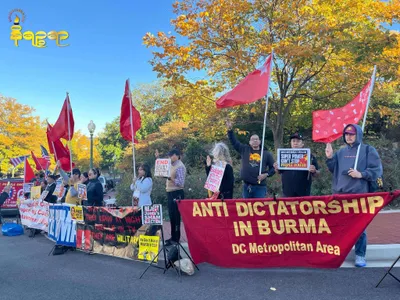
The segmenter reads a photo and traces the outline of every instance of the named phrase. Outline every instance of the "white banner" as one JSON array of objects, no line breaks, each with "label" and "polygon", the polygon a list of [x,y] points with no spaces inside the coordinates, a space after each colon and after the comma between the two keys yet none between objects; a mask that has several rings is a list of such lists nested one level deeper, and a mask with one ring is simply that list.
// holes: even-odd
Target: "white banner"
[{"label": "white banner", "polygon": [[21,218],[22,225],[32,228],[42,230],[47,232],[48,228],[49,207],[49,203],[39,200],[26,199],[28,200],[21,200],[20,207],[19,205],[19,210]]}]

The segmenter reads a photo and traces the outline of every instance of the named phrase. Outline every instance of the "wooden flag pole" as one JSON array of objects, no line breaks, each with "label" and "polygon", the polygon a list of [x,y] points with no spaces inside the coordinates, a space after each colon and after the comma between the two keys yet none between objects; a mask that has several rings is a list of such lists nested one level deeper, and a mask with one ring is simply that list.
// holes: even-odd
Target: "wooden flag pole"
[{"label": "wooden flag pole", "polygon": [[[362,132],[364,132],[365,125],[368,111],[370,103],[370,101],[374,86],[376,73],[376,64],[374,67],[371,84],[370,91],[368,97],[367,104],[364,115],[363,119],[362,128]],[[355,159],[354,170],[357,171],[357,166],[359,158],[360,149],[361,147],[361,143],[358,145],[356,157]]]}]

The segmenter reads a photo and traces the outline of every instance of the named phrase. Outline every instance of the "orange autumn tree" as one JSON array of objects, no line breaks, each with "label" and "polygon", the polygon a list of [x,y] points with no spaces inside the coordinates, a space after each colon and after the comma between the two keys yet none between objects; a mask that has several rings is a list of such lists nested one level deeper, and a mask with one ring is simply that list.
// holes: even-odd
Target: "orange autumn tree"
[{"label": "orange autumn tree", "polygon": [[[90,167],[90,137],[84,135],[80,130],[74,131],[74,136],[72,142],[71,141],[72,155],[73,161],[77,167],[83,172],[87,172]],[[93,167],[99,167],[101,159],[98,149],[98,143],[99,145],[98,138],[93,137]]]},{"label": "orange autumn tree", "polygon": [[[35,110],[32,107],[18,103],[16,99],[0,95],[0,172],[4,174],[13,171],[13,167],[9,162],[10,158],[26,155],[30,155],[30,150],[34,151],[36,155],[41,156],[40,145],[47,145],[45,131],[45,127],[38,116],[34,116],[33,114]],[[23,164],[20,164],[14,171],[23,171]],[[30,164],[34,166],[33,160],[29,159]]]},{"label": "orange autumn tree", "polygon": [[[352,98],[371,76],[373,65],[378,65],[378,82],[386,83],[398,82],[399,74],[399,57],[398,36],[385,29],[382,24],[399,21],[399,1],[359,0],[290,1],[240,0],[182,0],[174,3],[173,8],[177,17],[171,21],[176,35],[160,32],[155,35],[148,33],[143,38],[145,46],[154,48],[151,63],[158,75],[166,79],[169,85],[185,91],[187,98],[177,96],[173,99],[177,107],[183,106],[187,115],[192,116],[200,111],[207,120],[215,120],[214,124],[222,125],[222,119],[228,115],[240,121],[262,122],[263,104],[261,100],[254,104],[227,110],[216,111],[214,102],[221,93],[233,87],[247,74],[259,66],[274,48],[275,54],[268,120],[268,125],[272,129],[275,147],[282,145],[285,124],[288,124],[298,116],[307,116],[310,125],[311,111],[318,108],[338,106]],[[203,79],[191,80],[194,73]]]}]

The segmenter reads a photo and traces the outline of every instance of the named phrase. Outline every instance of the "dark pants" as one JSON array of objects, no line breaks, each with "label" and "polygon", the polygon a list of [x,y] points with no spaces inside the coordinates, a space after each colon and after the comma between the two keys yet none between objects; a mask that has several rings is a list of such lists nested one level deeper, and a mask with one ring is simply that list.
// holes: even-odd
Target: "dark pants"
[{"label": "dark pants", "polygon": [[180,238],[180,229],[181,217],[177,204],[174,200],[183,199],[184,199],[184,191],[182,190],[176,190],[178,191],[167,192],[168,200],[168,209],[171,227],[171,239],[176,242],[179,242]]}]

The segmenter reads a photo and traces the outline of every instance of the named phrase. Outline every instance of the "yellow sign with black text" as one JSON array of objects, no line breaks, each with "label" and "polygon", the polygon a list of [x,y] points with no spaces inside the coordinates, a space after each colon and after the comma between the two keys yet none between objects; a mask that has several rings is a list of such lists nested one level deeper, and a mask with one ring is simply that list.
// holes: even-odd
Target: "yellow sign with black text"
[{"label": "yellow sign with black text", "polygon": [[[140,235],[139,240],[139,251],[138,258],[142,260],[153,261],[153,259],[157,256],[159,249],[159,245],[160,237],[158,236],[152,236]],[[155,262],[159,261],[158,260],[158,256],[154,261]]]}]

